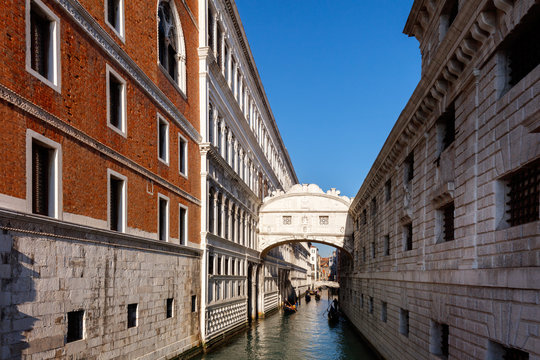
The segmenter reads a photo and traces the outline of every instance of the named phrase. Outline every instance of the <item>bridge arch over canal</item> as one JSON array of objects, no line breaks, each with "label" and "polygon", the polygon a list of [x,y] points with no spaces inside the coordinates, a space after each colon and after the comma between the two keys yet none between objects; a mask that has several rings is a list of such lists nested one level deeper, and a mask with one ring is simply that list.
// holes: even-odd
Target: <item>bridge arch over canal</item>
[{"label": "bridge arch over canal", "polygon": [[340,192],[335,189],[328,190],[325,194],[317,184],[298,184],[291,187],[287,192],[279,191],[275,192],[269,197],[265,198],[259,212],[259,249],[263,258],[273,248],[290,242],[309,242],[325,244],[343,249],[350,257],[353,251],[353,222],[349,215],[349,208],[352,200],[345,196],[340,196]]}]

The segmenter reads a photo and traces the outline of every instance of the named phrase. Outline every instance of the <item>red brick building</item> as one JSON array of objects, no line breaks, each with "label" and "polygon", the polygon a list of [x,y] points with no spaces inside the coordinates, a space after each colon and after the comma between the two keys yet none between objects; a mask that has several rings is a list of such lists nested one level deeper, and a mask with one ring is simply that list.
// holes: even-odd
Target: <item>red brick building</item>
[{"label": "red brick building", "polygon": [[198,343],[197,305],[200,289],[200,198],[199,113],[197,1],[54,0],[14,0],[2,3],[0,42],[2,61],[0,65],[0,149],[0,226],[4,231],[0,241],[2,290],[0,304],[3,315],[11,325],[0,330],[2,359],[34,354],[39,357],[67,356],[82,351],[90,357],[109,352],[130,356],[178,354]]}]

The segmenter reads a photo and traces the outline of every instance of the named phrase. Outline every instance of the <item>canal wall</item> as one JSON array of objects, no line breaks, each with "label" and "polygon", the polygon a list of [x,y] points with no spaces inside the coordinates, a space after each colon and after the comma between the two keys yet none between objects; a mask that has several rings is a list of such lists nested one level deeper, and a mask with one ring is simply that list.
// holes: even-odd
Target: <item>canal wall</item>
[{"label": "canal wall", "polygon": [[122,356],[131,358],[152,359],[177,355],[199,345],[200,251],[183,246],[93,229],[28,215],[4,214],[0,215],[0,229],[1,283],[0,310],[2,321],[0,332],[2,359],[18,359],[67,358],[84,354],[84,358],[98,358],[106,354],[108,358]]}]

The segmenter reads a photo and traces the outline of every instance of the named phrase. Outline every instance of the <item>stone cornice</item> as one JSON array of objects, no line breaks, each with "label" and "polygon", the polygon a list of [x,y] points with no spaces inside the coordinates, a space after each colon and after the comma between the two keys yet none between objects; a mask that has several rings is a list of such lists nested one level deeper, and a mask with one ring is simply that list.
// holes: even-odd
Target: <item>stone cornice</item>
[{"label": "stone cornice", "polygon": [[[374,189],[385,180],[386,173],[395,166],[398,159],[403,157],[406,150],[413,150],[407,146],[413,144],[416,137],[422,133],[422,129],[433,120],[433,116],[442,113],[451,102],[456,94],[455,89],[460,88],[470,79],[470,75],[475,73],[470,69],[486,56],[486,50],[482,50],[485,44],[491,45],[488,51],[492,53],[496,47],[492,38],[498,29],[503,28],[506,33],[510,31],[507,18],[512,8],[506,6],[509,0],[486,0],[479,4],[472,2],[466,2],[462,9],[463,11],[455,20],[454,29],[462,29],[458,36],[448,37],[442,41],[404,109],[395,124],[351,205],[351,212],[356,214],[358,203],[368,201]],[[498,24],[497,17],[490,5],[492,1],[495,8],[503,12]],[[498,41],[502,41],[502,35]]]},{"label": "stone cornice", "polygon": [[66,13],[70,16],[74,23],[80,26],[92,40],[124,70],[147,94],[154,102],[158,104],[163,111],[198,144],[202,139],[199,133],[163,92],[159,88],[100,25],[77,0],[55,0]]},{"label": "stone cornice", "polygon": [[197,198],[168,181],[162,178],[125,156],[81,131],[26,99],[0,83],[0,99],[16,107],[22,111],[46,123],[60,132],[93,149],[103,156],[112,160],[153,181],[161,186],[195,204],[201,205],[201,201]]},{"label": "stone cornice", "polygon": [[248,63],[249,69],[252,77],[256,82],[259,95],[264,104],[268,117],[271,121],[274,132],[279,141],[282,153],[285,158],[291,177],[293,183],[298,183],[298,179],[293,166],[289,155],[279,131],[263,86],[255,62],[254,58],[252,53],[242,24],[234,0],[223,0],[227,11],[233,23],[235,32],[243,51],[245,57]]},{"label": "stone cornice", "polygon": [[2,209],[0,209],[0,229],[7,231],[18,233],[38,236],[49,237],[58,241],[66,241],[93,244],[97,246],[108,246],[161,253],[200,258],[202,251],[201,249],[162,241],[145,238],[129,234],[113,231],[100,229],[78,224],[70,223],[53,218],[37,215],[23,213]]}]

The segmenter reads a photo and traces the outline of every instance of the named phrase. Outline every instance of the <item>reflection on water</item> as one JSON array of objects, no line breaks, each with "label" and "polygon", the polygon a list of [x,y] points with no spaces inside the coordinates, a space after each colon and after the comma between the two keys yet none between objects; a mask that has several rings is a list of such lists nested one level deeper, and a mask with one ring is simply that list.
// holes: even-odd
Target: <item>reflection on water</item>
[{"label": "reflection on water", "polygon": [[198,359],[229,359],[233,360],[252,359],[352,359],[376,359],[376,357],[354,331],[351,324],[342,318],[335,326],[328,323],[326,311],[330,303],[325,292],[321,300],[317,302],[313,296],[311,302],[307,303],[303,297],[297,313],[289,315],[280,312],[256,323],[245,332],[236,336],[227,344],[210,353],[203,355]]}]

